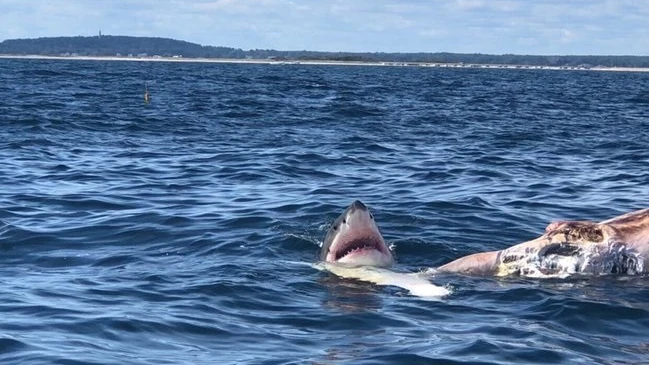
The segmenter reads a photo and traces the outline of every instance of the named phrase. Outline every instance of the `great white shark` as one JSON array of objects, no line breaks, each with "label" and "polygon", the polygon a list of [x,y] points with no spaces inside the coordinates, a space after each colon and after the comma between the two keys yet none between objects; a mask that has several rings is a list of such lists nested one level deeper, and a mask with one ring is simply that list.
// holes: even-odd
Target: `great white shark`
[{"label": "great white shark", "polygon": [[396,286],[408,290],[412,295],[429,298],[439,298],[450,294],[449,289],[432,284],[429,280],[428,276],[422,273],[400,273],[384,269],[394,264],[394,257],[380,232],[373,215],[363,203],[357,200],[347,207],[345,211],[333,222],[326,235],[321,248],[320,255],[322,264],[316,268],[324,269],[340,277],[356,279],[382,285]]},{"label": "great white shark", "polygon": [[[434,272],[452,272],[475,275],[546,277],[565,276],[576,273],[605,274],[636,274],[649,272],[649,265],[645,265],[645,261],[649,256],[649,208],[630,213],[597,223],[589,221],[558,221],[550,223],[541,237],[501,250],[477,253],[465,256],[437,268]],[[327,269],[342,271],[346,268],[371,267],[385,268],[394,264],[394,257],[382,236],[372,214],[362,202],[354,201],[332,224],[325,237],[320,254],[321,260],[329,265]],[[361,274],[340,275],[364,279]],[[366,280],[374,282],[378,280]]]}]

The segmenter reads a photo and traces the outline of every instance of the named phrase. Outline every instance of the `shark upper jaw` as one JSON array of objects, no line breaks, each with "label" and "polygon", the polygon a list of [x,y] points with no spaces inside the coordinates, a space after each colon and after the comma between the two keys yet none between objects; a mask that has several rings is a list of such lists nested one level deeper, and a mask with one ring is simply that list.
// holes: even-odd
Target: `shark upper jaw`
[{"label": "shark upper jaw", "polygon": [[386,267],[392,265],[394,260],[391,252],[384,240],[376,224],[372,215],[364,204],[359,201],[354,201],[333,224],[326,235],[320,258],[327,262],[337,263],[352,267],[365,266]]}]

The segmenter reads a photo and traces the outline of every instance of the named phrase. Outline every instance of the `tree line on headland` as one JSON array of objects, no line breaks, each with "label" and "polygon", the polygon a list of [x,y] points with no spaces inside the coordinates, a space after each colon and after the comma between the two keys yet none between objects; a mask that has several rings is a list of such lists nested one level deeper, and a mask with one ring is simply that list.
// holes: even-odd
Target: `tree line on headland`
[{"label": "tree line on headland", "polygon": [[470,54],[441,52],[433,53],[337,52],[305,51],[285,51],[266,49],[243,50],[238,48],[207,46],[166,38],[99,35],[100,36],[50,37],[6,40],[0,43],[0,54],[17,55],[70,56],[172,57],[193,58],[258,59],[268,59],[298,61],[320,60],[331,61],[382,62],[415,63],[454,63],[496,65],[510,65],[568,67],[590,67],[594,66],[617,67],[649,67],[649,56],[589,55],[523,55],[507,54],[499,55],[474,53]]}]

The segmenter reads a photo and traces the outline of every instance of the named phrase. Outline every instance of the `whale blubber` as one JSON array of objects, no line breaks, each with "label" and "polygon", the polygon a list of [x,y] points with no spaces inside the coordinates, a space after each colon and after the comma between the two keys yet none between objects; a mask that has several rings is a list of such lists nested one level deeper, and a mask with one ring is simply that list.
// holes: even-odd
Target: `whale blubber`
[{"label": "whale blubber", "polygon": [[587,221],[570,221],[556,226],[550,231],[546,233],[548,237],[553,238],[560,234],[564,234],[564,242],[573,243],[588,242],[597,243],[602,242],[604,238],[604,234],[600,225],[596,223]]}]

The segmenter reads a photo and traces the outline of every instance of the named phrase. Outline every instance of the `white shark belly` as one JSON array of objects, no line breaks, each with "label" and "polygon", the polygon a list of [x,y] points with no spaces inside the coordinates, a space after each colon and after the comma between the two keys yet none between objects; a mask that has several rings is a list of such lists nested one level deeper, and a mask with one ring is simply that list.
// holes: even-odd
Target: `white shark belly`
[{"label": "white shark belly", "polygon": [[442,298],[452,293],[448,288],[434,285],[423,274],[413,273],[400,273],[381,268],[365,266],[357,267],[348,267],[334,263],[322,262],[314,265],[315,268],[328,271],[340,277],[360,280],[373,283],[379,285],[400,287],[409,291],[412,295],[425,298]]}]

